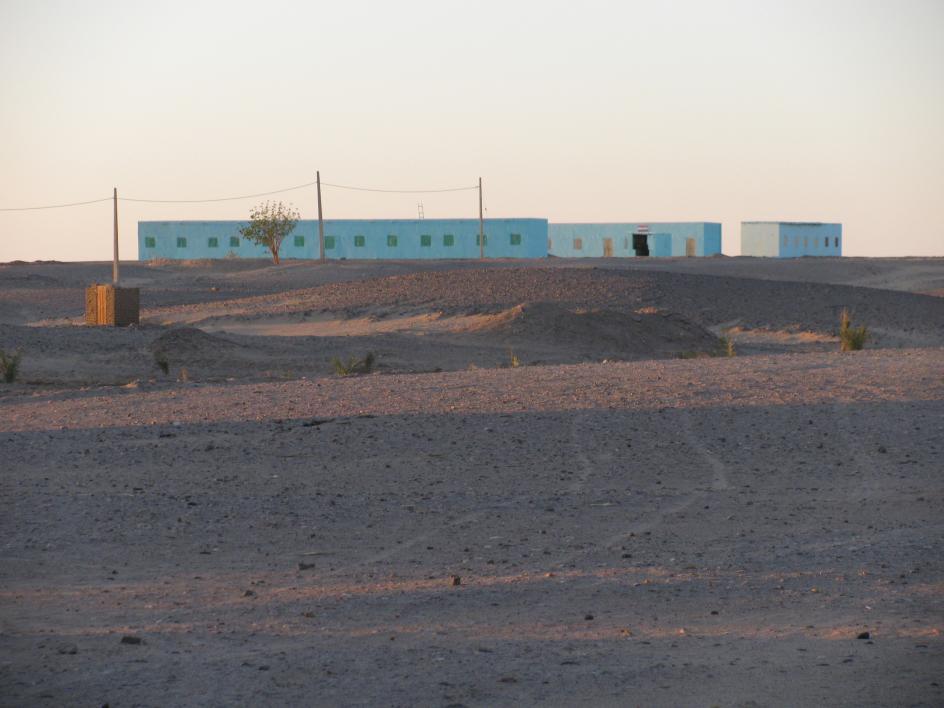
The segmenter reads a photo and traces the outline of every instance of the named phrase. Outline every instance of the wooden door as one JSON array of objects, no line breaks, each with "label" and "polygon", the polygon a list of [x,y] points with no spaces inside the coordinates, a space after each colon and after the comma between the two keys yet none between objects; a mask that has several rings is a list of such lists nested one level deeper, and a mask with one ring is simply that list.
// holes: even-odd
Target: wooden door
[{"label": "wooden door", "polygon": [[604,257],[613,257],[613,242],[612,238],[604,238],[603,243]]},{"label": "wooden door", "polygon": [[696,243],[694,238],[686,238],[686,257],[692,257],[696,256]]}]

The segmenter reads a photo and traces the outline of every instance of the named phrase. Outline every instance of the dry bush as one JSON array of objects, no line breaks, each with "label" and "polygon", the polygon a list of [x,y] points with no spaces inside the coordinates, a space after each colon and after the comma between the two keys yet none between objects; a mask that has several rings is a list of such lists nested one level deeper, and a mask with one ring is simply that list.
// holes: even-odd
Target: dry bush
[{"label": "dry bush", "polygon": [[848,309],[844,308],[841,313],[839,334],[841,351],[845,352],[862,350],[869,337],[869,333],[867,327],[863,325],[856,327],[852,326],[851,319]]},{"label": "dry bush", "polygon": [[0,375],[5,383],[14,383],[18,375],[21,359],[21,352],[18,351],[9,355],[4,351],[0,349]]},{"label": "dry bush", "polygon": [[332,358],[332,364],[338,376],[347,376],[359,374],[368,374],[372,372],[375,362],[375,356],[372,352],[368,352],[362,360],[352,356],[345,361],[338,357]]}]

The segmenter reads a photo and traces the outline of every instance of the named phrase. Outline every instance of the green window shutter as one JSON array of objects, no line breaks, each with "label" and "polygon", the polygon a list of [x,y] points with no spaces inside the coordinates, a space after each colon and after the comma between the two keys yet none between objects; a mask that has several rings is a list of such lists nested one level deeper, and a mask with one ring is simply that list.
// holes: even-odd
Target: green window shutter
[{"label": "green window shutter", "polygon": [[208,247],[211,248],[217,248],[219,245],[218,238],[216,237],[209,237],[208,240]]},{"label": "green window shutter", "polygon": [[521,245],[522,239],[521,234],[512,233],[510,236],[510,245],[517,246]]},{"label": "green window shutter", "polygon": [[365,236],[361,235],[355,235],[354,240],[354,244],[356,248],[365,247]]},{"label": "green window shutter", "polygon": [[330,249],[334,249],[336,244],[336,240],[335,236],[325,236],[325,248],[326,250]]},{"label": "green window shutter", "polygon": [[387,236],[387,243],[388,247],[396,247],[398,243],[398,239],[397,235],[392,234]]},{"label": "green window shutter", "polygon": [[431,247],[431,235],[423,234],[421,237],[421,247]]},{"label": "green window shutter", "polygon": [[239,237],[231,236],[229,240],[229,243],[230,247],[239,247],[240,245],[240,241]]},{"label": "green window shutter", "polygon": [[454,245],[454,234],[445,234],[443,238],[443,246],[450,247]]},{"label": "green window shutter", "polygon": [[176,242],[177,249],[178,248],[186,248],[187,246],[187,239],[184,237],[177,237]]},{"label": "green window shutter", "polygon": [[145,248],[155,248],[156,246],[156,241],[154,237],[145,237]]},{"label": "green window shutter", "polygon": [[[476,245],[479,246],[481,245],[481,234],[477,234],[476,237]],[[485,234],[484,237],[485,244],[487,245],[487,234]]]},{"label": "green window shutter", "polygon": [[297,236],[297,234],[294,238],[294,246],[297,247],[304,247],[305,243],[305,241],[304,236]]}]

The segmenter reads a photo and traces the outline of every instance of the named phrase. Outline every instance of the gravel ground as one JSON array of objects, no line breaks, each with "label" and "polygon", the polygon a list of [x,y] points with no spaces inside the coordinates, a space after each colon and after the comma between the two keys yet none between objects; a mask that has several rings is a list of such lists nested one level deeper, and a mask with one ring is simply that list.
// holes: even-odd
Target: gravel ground
[{"label": "gravel ground", "polygon": [[13,392],[1,399],[3,472],[0,704],[9,705],[188,705],[277,704],[358,705],[508,705],[587,702],[594,705],[941,705],[944,482],[939,463],[944,447],[944,351],[916,350],[551,367],[245,385]]}]

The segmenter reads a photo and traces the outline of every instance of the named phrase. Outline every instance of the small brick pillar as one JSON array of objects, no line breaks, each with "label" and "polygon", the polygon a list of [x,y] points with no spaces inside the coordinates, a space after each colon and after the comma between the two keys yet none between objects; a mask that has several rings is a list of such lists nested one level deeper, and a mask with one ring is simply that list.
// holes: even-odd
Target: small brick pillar
[{"label": "small brick pillar", "polygon": [[87,325],[124,326],[139,323],[139,288],[120,287],[109,284],[93,284],[86,289],[85,321]]}]

